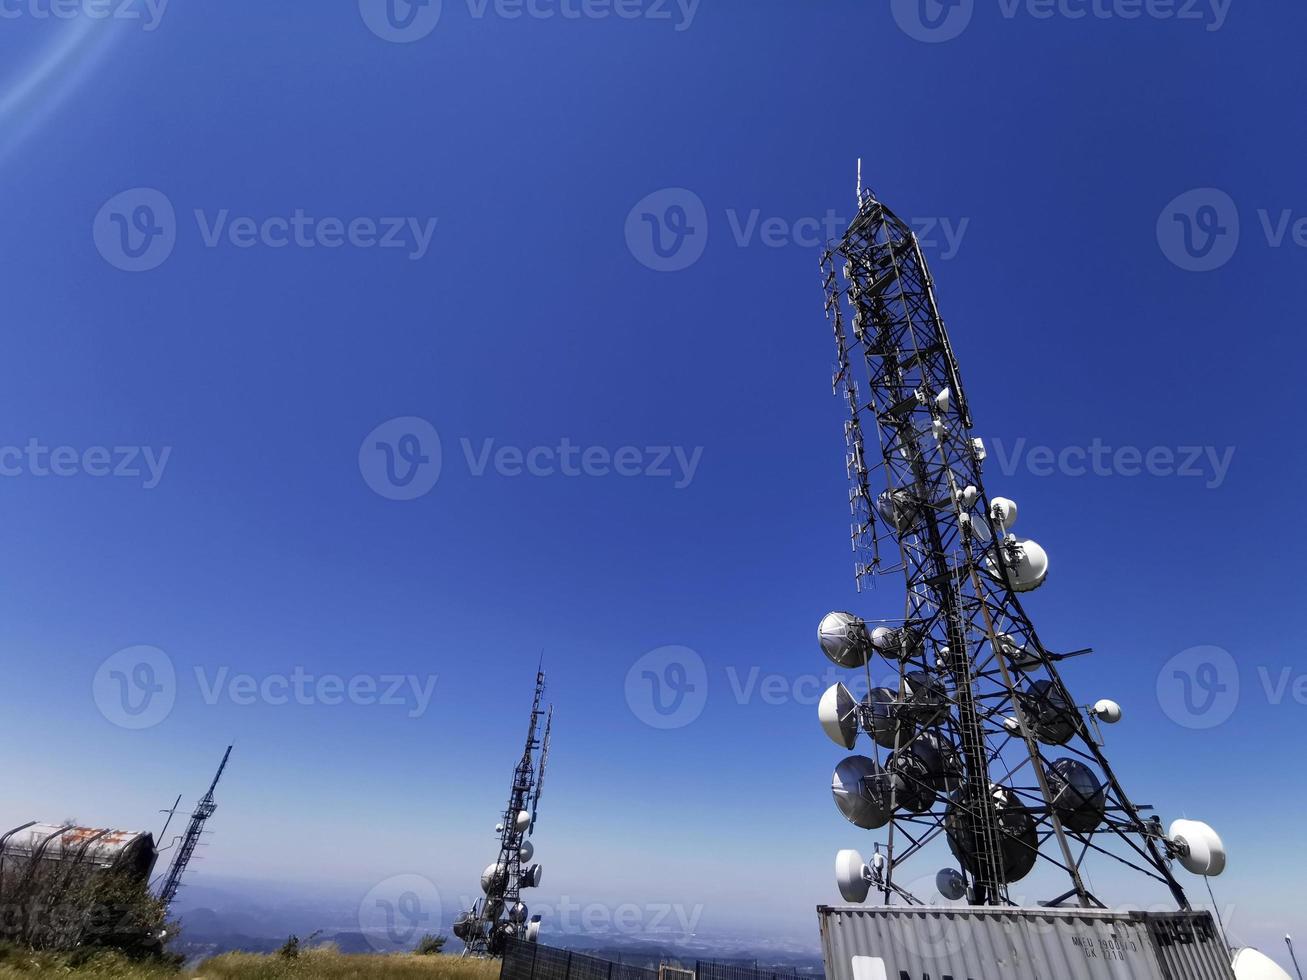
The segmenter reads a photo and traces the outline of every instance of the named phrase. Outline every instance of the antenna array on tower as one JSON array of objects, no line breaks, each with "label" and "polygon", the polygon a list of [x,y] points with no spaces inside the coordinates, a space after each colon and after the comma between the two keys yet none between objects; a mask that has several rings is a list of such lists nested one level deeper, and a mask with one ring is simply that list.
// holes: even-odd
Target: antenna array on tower
[{"label": "antenna array on tower", "polygon": [[[845,437],[857,589],[886,575],[901,576],[907,586],[902,611],[875,627],[853,613],[831,613],[822,621],[818,637],[827,656],[840,667],[863,672],[867,694],[859,699],[841,682],[822,697],[819,713],[826,733],[846,750],[867,737],[873,755],[851,755],[836,768],[831,789],[841,813],[859,828],[888,829],[870,864],[856,851],[841,851],[836,874],[845,899],[861,902],[874,886],[885,900],[921,901],[902,885],[901,866],[942,836],[956,864],[931,879],[945,897],[983,905],[1012,904],[1011,887],[1043,861],[1064,873],[1069,888],[1047,904],[1101,905],[1081,875],[1086,858],[1107,855],[1164,885],[1183,909],[1189,904],[1171,869],[1173,860],[1200,874],[1215,875],[1224,867],[1224,847],[1209,826],[1179,821],[1167,834],[1127,796],[1102,750],[1097,724],[1120,720],[1121,707],[1105,699],[1090,709],[1078,708],[1055,666],[1067,657],[1044,646],[1019,598],[1043,585],[1048,572],[1048,556],[1036,542],[1012,533],[1018,510],[1013,501],[987,495],[982,478],[983,441],[973,437],[969,404],[920,245],[911,228],[860,186],[858,213],[844,235],[821,259],[826,310],[838,351],[833,387],[846,401]],[[872,682],[872,663],[888,665],[895,679],[880,688]]]},{"label": "antenna array on tower", "polygon": [[540,886],[542,866],[532,862],[535,847],[530,838],[538,821],[539,805],[551,736],[553,708],[547,710],[543,735],[538,737],[545,687],[545,673],[538,669],[525,747],[513,775],[508,804],[496,830],[500,842],[498,859],[482,873],[481,887],[485,896],[469,910],[461,913],[454,923],[453,932],[465,945],[464,956],[498,956],[511,939],[523,939],[534,942],[539,935],[541,916],[531,916],[521,897],[521,890]]}]

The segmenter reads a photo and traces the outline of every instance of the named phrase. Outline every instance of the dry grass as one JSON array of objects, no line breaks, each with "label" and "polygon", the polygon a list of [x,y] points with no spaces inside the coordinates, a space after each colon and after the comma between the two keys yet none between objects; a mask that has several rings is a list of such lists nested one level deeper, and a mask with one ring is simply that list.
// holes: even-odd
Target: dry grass
[{"label": "dry grass", "polygon": [[498,980],[500,961],[463,959],[447,955],[343,955],[328,947],[305,950],[296,958],[290,959],[276,955],[229,953],[204,962],[198,968],[179,971],[169,967],[137,963],[112,955],[99,956],[76,967],[69,966],[66,958],[41,954],[9,952],[0,959],[0,980],[30,980],[40,977],[92,978],[96,980],[278,980],[293,978],[305,980],[354,980],[417,980],[422,977],[443,980]]},{"label": "dry grass", "polygon": [[466,959],[448,955],[421,956],[409,954],[375,955],[343,955],[331,949],[309,949],[293,959],[272,955],[229,953],[207,961],[189,975],[207,980],[282,980],[286,978],[303,978],[307,980],[334,980],[348,978],[387,980],[434,978],[438,980],[497,980],[500,969],[499,961]]},{"label": "dry grass", "polygon": [[175,968],[161,965],[144,965],[113,954],[102,954],[73,967],[68,957],[59,955],[17,951],[7,947],[0,958],[0,980],[29,980],[40,977],[100,978],[100,980],[177,980],[179,974]]}]

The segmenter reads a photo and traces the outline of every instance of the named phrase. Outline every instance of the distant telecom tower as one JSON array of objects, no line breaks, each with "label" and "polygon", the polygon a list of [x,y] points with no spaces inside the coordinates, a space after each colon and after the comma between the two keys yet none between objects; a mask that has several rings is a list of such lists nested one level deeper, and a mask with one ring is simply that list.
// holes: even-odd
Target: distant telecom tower
[{"label": "distant telecom tower", "polygon": [[[903,885],[901,866],[943,836],[955,864],[933,877],[942,896],[976,905],[1011,905],[1010,887],[1044,861],[1064,872],[1067,890],[1044,905],[1102,906],[1086,885],[1081,869],[1090,854],[1111,857],[1166,886],[1181,908],[1189,908],[1185,893],[1170,870],[1174,860],[1195,874],[1213,876],[1224,870],[1225,852],[1219,837],[1206,824],[1177,820],[1165,834],[1157,817],[1146,819],[1127,795],[1104,755],[1099,724],[1119,722],[1122,709],[1111,700],[1080,708],[1058,674],[1057,663],[1074,654],[1051,652],[1040,640],[1018,597],[1044,584],[1049,558],[1036,542],[1011,533],[1018,511],[1013,501],[987,495],[982,478],[983,441],[973,437],[968,401],[922,251],[912,229],[859,185],[857,214],[841,240],[821,258],[826,309],[839,353],[833,384],[847,402],[846,440],[857,589],[881,575],[904,576],[906,593],[902,614],[872,625],[853,613],[830,612],[818,627],[821,647],[834,664],[865,673],[867,696],[858,699],[843,682],[827,690],[818,709],[826,734],[848,751],[864,736],[871,755],[850,755],[836,767],[831,790],[844,817],[862,829],[888,828],[869,865],[854,849],[839,852],[836,877],[845,900],[862,903],[873,886],[891,901],[922,902]],[[890,664],[897,677],[889,686],[874,686],[872,662]]]},{"label": "distant telecom tower", "polygon": [[531,864],[535,848],[531,840],[538,818],[538,809],[550,745],[553,707],[548,708],[542,737],[538,739],[539,722],[544,711],[545,673],[538,669],[528,731],[523,754],[515,769],[507,807],[496,829],[500,842],[498,859],[486,868],[481,877],[481,887],[485,895],[471,910],[461,913],[454,923],[453,932],[465,945],[464,956],[499,956],[511,938],[537,941],[541,919],[539,915],[531,916],[527,907],[520,899],[521,890],[540,886],[542,870],[540,864]]},{"label": "distant telecom tower", "polygon": [[208,790],[193,811],[188,827],[179,844],[159,893],[159,899],[165,910],[169,909],[181,885],[182,878],[193,855],[201,840],[205,824],[217,809],[214,797],[216,788],[226,766],[232,749],[229,744]]}]

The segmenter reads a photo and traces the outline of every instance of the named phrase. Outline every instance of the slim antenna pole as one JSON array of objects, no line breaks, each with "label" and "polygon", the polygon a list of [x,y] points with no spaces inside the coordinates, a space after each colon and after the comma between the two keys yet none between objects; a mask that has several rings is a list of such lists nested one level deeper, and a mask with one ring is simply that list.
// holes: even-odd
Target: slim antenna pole
[{"label": "slim antenna pole", "polygon": [[1303,976],[1295,954],[1291,935],[1286,934],[1285,939],[1293,963],[1298,976],[1299,980],[1303,980]]},{"label": "slim antenna pole", "polygon": [[166,811],[167,818],[157,841],[161,842],[165,839],[167,830],[179,806],[182,796],[180,793],[174,803],[173,807]]}]

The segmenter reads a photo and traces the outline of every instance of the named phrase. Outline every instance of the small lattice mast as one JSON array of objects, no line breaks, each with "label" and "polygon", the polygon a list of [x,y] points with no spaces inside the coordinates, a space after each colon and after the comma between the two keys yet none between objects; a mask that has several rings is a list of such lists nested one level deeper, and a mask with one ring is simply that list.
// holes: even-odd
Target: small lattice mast
[{"label": "small lattice mast", "polygon": [[208,790],[198,803],[192,814],[188,827],[181,839],[159,893],[159,900],[167,912],[181,886],[183,876],[201,840],[205,825],[217,809],[214,795],[219,781],[225,769],[232,750],[229,744]]}]

